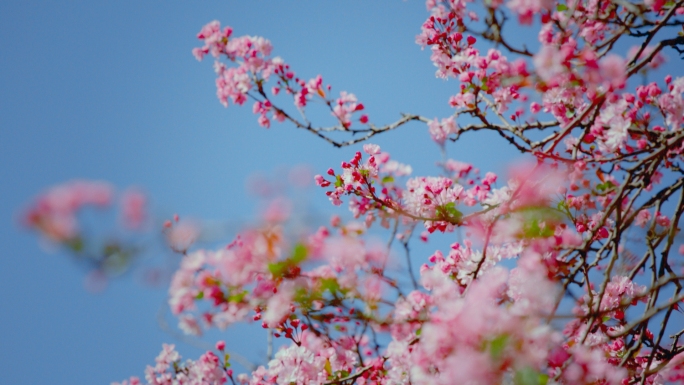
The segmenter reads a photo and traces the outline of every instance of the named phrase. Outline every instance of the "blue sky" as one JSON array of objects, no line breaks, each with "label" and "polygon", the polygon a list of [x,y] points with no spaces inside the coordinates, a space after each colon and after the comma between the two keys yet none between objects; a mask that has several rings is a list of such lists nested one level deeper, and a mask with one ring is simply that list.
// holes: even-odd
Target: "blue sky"
[{"label": "blue sky", "polygon": [[[355,92],[373,121],[380,124],[398,119],[400,111],[444,118],[450,114],[447,98],[458,89],[458,83],[435,79],[428,51],[422,51],[413,41],[427,15],[423,1],[366,2],[164,1],[9,1],[0,2],[0,180],[3,184],[0,205],[0,239],[4,247],[0,265],[0,363],[3,383],[104,384],[141,373],[157,354],[163,342],[176,342],[184,358],[196,358],[200,350],[176,341],[159,329],[155,314],[165,299],[165,289],[144,288],[132,273],[117,280],[98,296],[83,289],[84,269],[70,261],[64,253],[46,253],[35,236],[17,225],[17,215],[30,199],[47,186],[76,178],[105,179],[120,187],[139,185],[151,196],[156,212],[235,223],[248,222],[257,207],[245,189],[245,180],[256,172],[271,174],[279,167],[309,163],[318,174],[350,157],[357,148],[335,149],[308,133],[275,123],[269,131],[258,126],[250,107],[222,107],[215,97],[214,74],[209,60],[198,64],[189,51],[200,44],[194,36],[205,23],[215,19],[233,27],[236,35],[260,35],[272,40],[275,55],[283,57],[301,77],[310,78],[320,73],[333,90]],[[414,166],[415,174],[434,173],[439,154],[424,125],[415,124],[379,137],[377,142],[396,159]],[[449,156],[487,170],[501,171],[501,164],[518,155],[503,142],[484,132],[449,146]],[[252,356],[263,350],[263,334],[240,327],[222,334],[229,346],[252,346]],[[312,204],[322,211],[334,212],[323,193],[311,194]]]}]

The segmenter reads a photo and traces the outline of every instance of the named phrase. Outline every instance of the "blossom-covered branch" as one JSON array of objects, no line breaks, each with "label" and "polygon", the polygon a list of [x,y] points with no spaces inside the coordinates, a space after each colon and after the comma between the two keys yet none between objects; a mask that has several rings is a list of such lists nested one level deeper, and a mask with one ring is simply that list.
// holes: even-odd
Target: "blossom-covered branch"
[{"label": "blossom-covered branch", "polygon": [[[684,324],[680,310],[684,273],[680,227],[684,206],[684,75],[663,73],[666,53],[683,51],[684,1],[606,1],[496,0],[477,3],[465,0],[427,0],[429,15],[415,41],[429,50],[438,78],[455,80],[454,94],[443,102],[455,110],[447,117],[433,119],[407,113],[391,124],[374,125],[355,95],[344,91],[334,96],[320,75],[308,79],[298,76],[282,58],[271,56],[273,47],[264,37],[234,36],[232,29],[211,21],[198,34],[204,45],[192,51],[198,59],[214,56],[218,99],[224,105],[250,103],[260,125],[268,128],[274,119],[310,132],[336,147],[352,146],[414,122],[424,123],[436,146],[436,175],[413,176],[413,170],[369,142],[338,167],[323,167],[314,180],[335,207],[347,201],[354,220],[333,216],[328,225],[294,236],[287,232],[287,215],[271,215],[259,226],[247,229],[226,246],[215,250],[193,250],[190,242],[173,248],[183,256],[169,288],[169,304],[183,331],[196,336],[211,328],[223,329],[239,321],[256,322],[283,342],[275,355],[251,372],[234,375],[223,345],[184,365],[173,347],[167,345],[145,376],[149,384],[378,384],[481,384],[659,384],[684,382]],[[467,133],[491,130],[528,158],[502,172],[481,174],[474,166],[448,157],[448,145]],[[31,225],[54,240],[74,239],[74,227],[54,225],[74,217],[37,210]],[[449,248],[424,256],[407,253],[415,237],[427,243],[435,232],[451,237]],[[312,124],[306,112],[316,104],[331,114],[332,123]],[[511,32],[511,25],[537,34],[535,44]],[[372,241],[373,231],[389,231],[387,244]],[[409,257],[405,264],[395,259],[397,246]],[[420,262],[419,280],[412,274],[414,260]]]}]

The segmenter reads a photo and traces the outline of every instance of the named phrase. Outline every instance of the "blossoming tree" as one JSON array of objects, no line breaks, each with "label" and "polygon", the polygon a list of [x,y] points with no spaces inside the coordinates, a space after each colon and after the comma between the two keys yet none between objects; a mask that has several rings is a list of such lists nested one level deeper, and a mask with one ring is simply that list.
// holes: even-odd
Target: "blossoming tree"
[{"label": "blossoming tree", "polygon": [[[310,132],[336,148],[364,144],[347,162],[321,170],[314,180],[335,206],[348,205],[356,221],[345,222],[336,216],[310,235],[287,237],[287,216],[274,206],[261,227],[246,230],[219,250],[193,250],[194,232],[169,221],[163,225],[173,249],[184,256],[169,288],[169,305],[186,334],[199,334],[210,328],[223,329],[236,322],[252,321],[286,343],[248,373],[233,373],[224,341],[194,361],[183,361],[172,345],[167,345],[145,373],[147,384],[633,384],[684,383],[684,323],[678,306],[683,299],[684,264],[679,227],[684,206],[684,75],[658,72],[668,50],[677,58],[684,50],[684,1],[611,1],[491,0],[478,3],[462,0],[427,0],[428,17],[415,41],[429,50],[439,78],[456,79],[451,116],[437,120],[409,113],[386,125],[374,124],[354,93],[334,93],[322,76],[304,78],[273,52],[270,42],[263,37],[237,36],[214,20],[197,34],[203,45],[192,52],[198,60],[213,57],[218,99],[224,106],[250,104],[260,126],[269,128],[274,120]],[[27,216],[27,224],[77,253],[84,249],[75,213],[84,205],[108,205],[113,191],[100,183],[78,182],[56,187],[41,197]],[[480,174],[472,165],[445,157],[447,146],[461,137],[481,129],[494,132],[528,159],[511,167],[506,175]],[[409,124],[424,124],[443,155],[433,176],[413,176],[411,166],[400,163],[369,140]],[[144,197],[131,190],[123,195],[124,218],[131,229],[142,221]],[[412,255],[411,242],[429,242],[432,233],[444,233],[453,240],[448,250],[435,250],[432,255]],[[132,249],[111,245],[92,259],[99,264],[133,254]],[[336,123],[327,127],[311,121],[306,112],[313,108],[328,109]],[[515,27],[536,32],[539,43],[525,42],[510,33]],[[366,241],[369,231],[384,231],[389,242],[381,245]],[[142,383],[134,376],[121,384]],[[418,261],[419,271],[413,271],[411,261]]]}]

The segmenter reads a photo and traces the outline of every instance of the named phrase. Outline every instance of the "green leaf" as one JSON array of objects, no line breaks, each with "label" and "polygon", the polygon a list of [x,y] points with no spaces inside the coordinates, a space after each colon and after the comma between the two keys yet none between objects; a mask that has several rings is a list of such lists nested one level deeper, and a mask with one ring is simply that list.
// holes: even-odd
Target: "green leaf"
[{"label": "green leaf", "polygon": [[291,260],[295,263],[299,264],[298,263],[302,262],[306,259],[308,252],[307,248],[303,244],[299,243],[295,246]]},{"label": "green leaf", "polygon": [[597,191],[602,192],[606,191],[610,191],[615,185],[609,180],[608,180],[603,183],[597,185],[596,187]]},{"label": "green leaf", "polygon": [[67,241],[66,245],[73,251],[78,253],[84,249],[84,244],[83,240],[79,237],[77,237]]},{"label": "green leaf", "polygon": [[447,221],[451,223],[460,223],[463,215],[456,207],[455,202],[450,202],[444,205],[437,206],[436,211],[437,217],[443,220]]},{"label": "green leaf", "polygon": [[321,287],[323,291],[328,291],[332,294],[333,294],[340,291],[340,287],[336,279],[334,278],[329,278],[321,280]]},{"label": "green leaf", "polygon": [[548,376],[540,373],[530,367],[526,367],[522,369],[515,372],[514,381],[514,385],[546,385],[548,381]]},{"label": "green leaf", "polygon": [[246,295],[247,295],[247,291],[246,290],[242,290],[241,292],[234,294],[230,295],[228,298],[228,302],[237,303],[241,303]]},{"label": "green leaf", "polygon": [[297,288],[295,292],[294,298],[295,302],[299,303],[303,307],[301,308],[306,308],[310,307],[314,299],[317,299],[321,297],[319,290],[308,290],[301,288]]},{"label": "green leaf", "polygon": [[509,336],[505,334],[502,334],[488,343],[489,347],[488,349],[493,360],[499,360],[502,356],[508,342]]},{"label": "green leaf", "polygon": [[274,277],[278,277],[282,276],[285,271],[287,267],[284,262],[272,262],[274,263],[269,263],[268,268]]},{"label": "green leaf", "polygon": [[204,295],[204,293],[205,292],[201,291],[200,292],[199,291],[195,297],[195,299],[199,300],[203,299]]},{"label": "green leaf", "polygon": [[557,205],[557,210],[563,213],[569,220],[574,221],[574,219],[571,213],[566,201],[565,200],[561,200]]},{"label": "green leaf", "polygon": [[530,206],[516,211],[521,215],[522,229],[522,238],[546,238],[553,235],[553,225],[563,220],[562,214],[550,207],[538,206]]},{"label": "green leaf", "polygon": [[539,373],[538,375],[539,383],[541,385],[545,385],[548,383],[549,377],[548,375],[543,373]]},{"label": "green leaf", "polygon": [[297,266],[306,259],[308,252],[307,248],[302,244],[297,244],[294,248],[292,256],[289,258],[284,260],[271,263],[268,266],[269,271],[271,272],[274,277],[281,277],[293,268]]},{"label": "green leaf", "polygon": [[460,221],[462,217],[462,213],[458,210],[457,211],[456,206],[454,202],[450,202],[446,204],[446,209],[450,217],[456,221],[456,222],[460,222]]},{"label": "green leaf", "polygon": [[344,184],[340,175],[337,175],[336,177],[335,186],[338,187],[342,187],[343,185]]},{"label": "green leaf", "polygon": [[565,211],[567,208],[567,204],[565,200],[560,200],[557,205],[557,209],[561,211]]},{"label": "green leaf", "polygon": [[382,183],[390,183],[394,182],[394,180],[393,176],[389,175],[386,176],[382,178]]},{"label": "green leaf", "polygon": [[553,235],[554,233],[550,226],[541,227],[541,222],[539,218],[534,218],[524,223],[523,228],[523,234],[524,238],[547,238]]},{"label": "green leaf", "polygon": [[108,257],[117,254],[121,253],[122,251],[121,247],[118,244],[112,243],[105,245],[103,250],[103,254]]},{"label": "green leaf", "polygon": [[569,10],[568,9],[567,5],[563,4],[558,4],[556,8],[558,12],[563,12],[567,10]]}]

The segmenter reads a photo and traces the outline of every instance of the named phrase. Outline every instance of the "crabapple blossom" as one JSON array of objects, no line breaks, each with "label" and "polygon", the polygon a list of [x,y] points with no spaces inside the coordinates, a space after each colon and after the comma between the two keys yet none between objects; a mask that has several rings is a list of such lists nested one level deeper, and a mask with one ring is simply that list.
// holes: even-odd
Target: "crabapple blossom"
[{"label": "crabapple blossom", "polygon": [[[58,186],[53,187],[37,198],[35,202],[25,215],[24,220],[29,227],[35,228],[44,236],[56,242],[67,242],[78,236],[79,230],[77,215],[78,211],[88,206],[104,208],[110,205],[113,198],[113,187],[104,182],[75,180]],[[130,208],[130,204],[126,202],[124,206],[125,215],[134,210]]]},{"label": "crabapple blossom", "polygon": [[[464,383],[579,384],[659,383],[679,380],[679,337],[667,346],[662,335],[646,330],[648,320],[664,311],[669,321],[681,294],[667,302],[656,294],[681,278],[666,257],[676,233],[683,205],[662,212],[666,199],[680,194],[684,184],[677,172],[684,144],[680,134],[684,112],[682,77],[668,75],[662,80],[636,85],[629,81],[637,72],[645,76],[663,67],[665,46],[678,49],[682,39],[653,40],[667,26],[681,25],[682,3],[649,2],[629,5],[609,2],[491,1],[476,6],[468,1],[426,1],[430,13],[415,40],[422,48],[429,47],[437,78],[457,80],[456,91],[447,101],[455,113],[438,120],[405,113],[399,121],[369,130],[352,126],[353,114],[364,109],[353,94],[343,91],[338,99],[330,99],[321,77],[301,81],[279,58],[249,66],[228,51],[224,56],[237,64],[232,80],[249,71],[255,81],[231,85],[232,94],[251,92],[260,124],[268,126],[268,114],[275,114],[339,147],[352,145],[416,120],[427,125],[430,138],[446,151],[447,138],[454,141],[471,131],[491,130],[522,152],[534,156],[535,162],[514,164],[506,174],[486,173],[481,177],[473,165],[445,157],[439,164],[445,176],[414,176],[411,168],[392,159],[376,145],[367,144],[338,168],[332,167],[313,178],[335,206],[347,201],[354,218],[364,218],[363,224],[344,224],[336,215],[331,223],[343,236],[331,237],[331,229],[318,230],[305,244],[307,258],[274,256],[278,268],[257,268],[247,295],[257,318],[295,342],[279,351],[273,360],[242,379],[243,383],[452,383],[455,378]],[[356,238],[373,227],[376,219],[407,247],[415,227],[421,223],[428,230],[454,234],[456,229],[465,229],[466,238],[452,244],[448,252],[436,251],[420,269],[420,287],[409,268],[415,291],[386,298],[395,281],[369,266],[384,266],[391,252],[378,258]],[[357,343],[357,357],[340,367],[305,345],[310,335],[332,348],[341,346],[341,334],[327,332],[321,340],[320,324],[304,321],[301,315],[324,314],[338,290],[345,298],[340,305],[354,317],[333,315],[320,318],[326,322],[367,322],[377,332],[390,332],[391,341],[367,359]],[[337,121],[334,127],[319,127],[288,113],[260,88],[273,73],[278,79],[272,95],[290,94],[301,113],[316,98],[326,104]],[[512,18],[528,28],[538,27],[539,48],[534,49],[503,31]],[[199,53],[223,53],[232,31],[211,24],[199,35],[216,36]],[[626,34],[641,40],[625,54],[614,47]],[[645,237],[646,248],[624,236],[629,228]],[[342,142],[327,134],[335,130],[355,136]],[[575,298],[573,314],[553,320],[573,303],[565,297]],[[209,269],[205,283],[226,280]],[[375,314],[379,301],[390,306],[388,315]],[[329,294],[312,298],[293,287]],[[504,260],[516,263],[510,272],[500,266]],[[645,283],[651,263],[651,285]],[[350,330],[338,323],[338,333]],[[303,321],[308,331],[297,331]],[[365,114],[358,121],[370,124]],[[365,301],[365,311],[355,306]],[[194,293],[186,301],[198,301]]]},{"label": "crabapple blossom", "polygon": [[[244,229],[231,242],[204,250],[197,243],[200,231],[175,218],[159,227],[181,260],[170,284],[168,304],[185,334],[198,335],[210,328],[224,329],[237,322],[254,322],[280,341],[262,361],[234,377],[225,342],[193,361],[183,362],[170,344],[144,372],[148,384],[402,384],[651,384],[684,383],[683,315],[681,222],[684,211],[684,75],[662,73],[668,52],[683,53],[684,1],[608,1],[496,0],[477,3],[467,0],[426,0],[428,14],[414,41],[422,48],[428,48],[437,79],[448,79],[452,95],[441,102],[450,115],[437,118],[406,114],[386,125],[373,124],[354,93],[333,93],[320,74],[308,79],[296,74],[263,36],[233,36],[233,29],[210,21],[197,36],[204,45],[191,51],[198,60],[213,56],[218,99],[222,105],[251,103],[259,125],[268,128],[273,120],[287,122],[337,147],[364,145],[341,156],[339,165],[321,165],[313,180],[334,206],[347,204],[353,220],[334,214],[326,225],[291,233],[293,209],[281,199],[267,208],[260,224]],[[80,232],[76,212],[86,205],[105,206],[111,202],[112,188],[102,183],[74,182],[48,190],[26,215],[28,225],[53,241],[73,244]],[[418,174],[369,139],[409,124],[424,124],[435,146],[436,171]],[[448,155],[452,143],[478,131],[490,131],[525,158],[489,173]],[[126,196],[123,216],[133,228],[144,221],[142,196]],[[306,113],[318,103],[332,124],[311,122]],[[416,237],[433,249],[427,252],[412,250]],[[525,33],[510,33],[513,23]],[[142,383],[134,376],[122,384]]]}]

